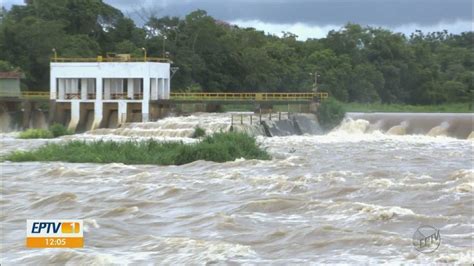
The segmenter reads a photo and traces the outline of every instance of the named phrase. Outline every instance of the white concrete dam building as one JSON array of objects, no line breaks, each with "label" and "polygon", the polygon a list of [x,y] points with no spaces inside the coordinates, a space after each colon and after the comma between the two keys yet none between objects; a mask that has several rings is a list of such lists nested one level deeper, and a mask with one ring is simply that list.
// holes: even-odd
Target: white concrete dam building
[{"label": "white concrete dam building", "polygon": [[104,117],[104,106],[113,106],[117,111],[117,118],[118,124],[126,122],[128,105],[141,105],[142,122],[148,122],[150,111],[150,102],[170,99],[170,64],[165,62],[51,62],[50,90],[50,99],[57,104],[70,104],[70,113],[69,128],[76,129],[81,117],[81,107],[93,105],[94,115],[92,129],[99,128]]}]

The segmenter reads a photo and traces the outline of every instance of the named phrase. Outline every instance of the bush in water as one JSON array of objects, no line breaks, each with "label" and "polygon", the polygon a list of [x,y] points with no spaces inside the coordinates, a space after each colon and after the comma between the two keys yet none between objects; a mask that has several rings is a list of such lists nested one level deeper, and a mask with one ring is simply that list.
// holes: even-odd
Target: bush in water
[{"label": "bush in water", "polygon": [[48,130],[44,129],[29,129],[25,131],[24,131],[19,134],[19,138],[24,139],[29,139],[48,138],[52,138],[54,137],[52,133]]},{"label": "bush in water", "polygon": [[61,124],[57,123],[56,123],[49,127],[49,129],[55,138],[56,137],[57,137],[65,135],[72,135],[73,133],[72,131],[67,129],[66,127]]},{"label": "bush in water", "polygon": [[199,138],[205,136],[205,134],[206,134],[204,129],[198,126],[199,127],[196,127],[192,136],[194,138]]},{"label": "bush in water", "polygon": [[55,123],[48,130],[44,129],[29,129],[19,134],[19,138],[24,139],[28,139],[47,138],[53,138],[65,135],[70,135],[74,134],[74,133],[61,124]]},{"label": "bush in water", "polygon": [[53,161],[107,163],[144,164],[173,165],[171,164],[179,165],[188,163],[199,160],[203,160],[219,162],[232,161],[239,158],[252,159],[260,159],[265,160],[270,159],[269,154],[258,146],[255,139],[243,133],[231,132],[219,133],[203,138],[200,142],[192,144],[185,144],[181,142],[159,142],[154,140],[121,142],[107,141],[86,142],[82,141],[71,141],[64,143],[49,143],[32,151],[17,151],[5,157],[3,159],[17,162],[26,161]]},{"label": "bush in water", "polygon": [[320,105],[318,109],[318,119],[321,126],[324,130],[329,131],[341,123],[345,115],[345,110],[342,104],[333,98],[328,98],[330,99],[323,100]]}]

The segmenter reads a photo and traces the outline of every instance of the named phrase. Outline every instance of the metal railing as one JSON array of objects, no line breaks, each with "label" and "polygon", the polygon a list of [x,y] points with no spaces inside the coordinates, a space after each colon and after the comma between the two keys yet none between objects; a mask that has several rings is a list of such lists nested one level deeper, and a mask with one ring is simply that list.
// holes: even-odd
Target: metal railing
[{"label": "metal railing", "polygon": [[13,92],[3,91],[1,92],[0,93],[0,97],[9,98],[13,98],[32,99],[49,99],[50,92],[40,91],[24,91],[19,93],[17,92]]},{"label": "metal railing", "polygon": [[[170,100],[193,101],[199,100],[206,101],[283,101],[288,102],[295,101],[310,101],[316,99],[321,99],[323,100],[328,98],[328,93],[324,92],[317,93],[170,93]],[[16,92],[4,92],[0,92],[0,97],[10,98],[35,99],[49,99],[51,93],[44,91],[24,91],[19,94]],[[76,94],[66,98],[70,99],[75,98],[80,98],[80,95]],[[142,94],[137,94],[133,96],[136,99],[142,99]],[[120,99],[127,98],[125,97],[114,97]],[[88,98],[96,98],[91,96],[90,94]]]},{"label": "metal railing", "polygon": [[257,122],[260,124],[265,120],[273,121],[271,120],[280,121],[283,119],[290,119],[291,117],[291,113],[289,112],[276,112],[274,113],[270,112],[266,114],[262,114],[261,112],[259,113],[253,113],[249,114],[245,113],[235,114],[231,113],[231,126],[240,124],[241,125],[247,124],[252,125]]},{"label": "metal railing", "polygon": [[318,93],[170,93],[171,100],[187,100],[191,101],[200,100],[232,101],[240,100],[253,101],[302,101],[306,100],[310,101],[316,98],[321,99],[328,99],[328,93],[324,92],[320,92]]},{"label": "metal railing", "polygon": [[56,57],[52,57],[50,62],[158,62],[169,63],[170,61],[169,59],[165,58],[151,57],[132,58],[110,57],[106,57],[84,58],[68,58]]}]

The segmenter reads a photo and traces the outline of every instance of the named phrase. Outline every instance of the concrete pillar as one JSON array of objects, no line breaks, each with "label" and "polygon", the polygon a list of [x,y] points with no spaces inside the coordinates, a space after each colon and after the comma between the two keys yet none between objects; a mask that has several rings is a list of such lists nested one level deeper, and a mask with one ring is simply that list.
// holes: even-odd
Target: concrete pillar
[{"label": "concrete pillar", "polygon": [[87,100],[88,86],[88,79],[81,79],[81,99],[83,100]]},{"label": "concrete pillar", "polygon": [[94,120],[91,129],[92,130],[99,128],[101,124],[103,117],[103,103],[100,101],[96,101],[94,104]]},{"label": "concrete pillar", "polygon": [[25,129],[29,128],[30,124],[32,109],[31,102],[27,101],[23,101],[25,102],[22,102],[23,115],[22,120],[22,128]]},{"label": "concrete pillar", "polygon": [[170,99],[170,86],[169,79],[164,79],[164,90],[165,88],[164,95],[164,99]]},{"label": "concrete pillar", "polygon": [[92,125],[91,130],[99,128],[101,124],[103,117],[103,105],[102,101],[103,95],[103,79],[99,76],[96,80],[96,100],[94,103],[94,120]]},{"label": "concrete pillar", "polygon": [[309,112],[312,113],[317,113],[319,107],[319,103],[315,102],[311,102],[309,105]]},{"label": "concrete pillar", "polygon": [[143,85],[143,91],[142,110],[142,122],[148,122],[149,120],[149,111],[150,91],[150,78],[144,78]]},{"label": "concrete pillar", "polygon": [[126,123],[127,119],[127,102],[125,101],[119,101],[118,104],[118,125],[120,125]]},{"label": "concrete pillar", "polygon": [[50,100],[49,107],[48,124],[53,124],[56,120],[57,109],[56,106],[56,101],[54,100]]},{"label": "concrete pillar", "polygon": [[149,122],[149,101],[147,101],[143,100],[142,103],[142,122]]},{"label": "concrete pillar", "polygon": [[128,79],[127,80],[127,96],[129,99],[133,99],[134,95],[134,79],[130,78]]},{"label": "concrete pillar", "polygon": [[103,79],[100,77],[99,76],[96,80],[96,100],[102,100],[103,98]]},{"label": "concrete pillar", "polygon": [[78,100],[74,100],[72,101],[71,102],[71,119],[68,126],[68,129],[74,132],[75,132],[78,124],[80,120],[80,101]]}]

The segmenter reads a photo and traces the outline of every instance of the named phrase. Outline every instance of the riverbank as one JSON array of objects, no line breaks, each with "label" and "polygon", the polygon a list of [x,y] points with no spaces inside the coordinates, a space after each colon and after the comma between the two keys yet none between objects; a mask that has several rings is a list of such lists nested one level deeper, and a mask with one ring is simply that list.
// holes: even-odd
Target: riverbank
[{"label": "riverbank", "polygon": [[345,110],[348,112],[399,112],[422,113],[472,113],[473,111],[472,107],[467,103],[455,103],[436,105],[417,105],[395,104],[389,104],[371,103],[367,104],[357,103],[344,103]]},{"label": "riverbank", "polygon": [[203,138],[202,141],[192,144],[185,144],[181,142],[159,142],[155,140],[118,142],[112,141],[97,141],[89,142],[76,140],[63,143],[49,143],[34,150],[30,151],[16,151],[4,157],[4,160],[16,162],[35,161],[59,161],[77,163],[113,163],[136,164],[175,165],[181,165],[200,160],[219,162],[232,161],[239,158],[268,160],[270,157],[267,152],[259,147],[254,138],[242,133],[232,132],[219,133]]}]

